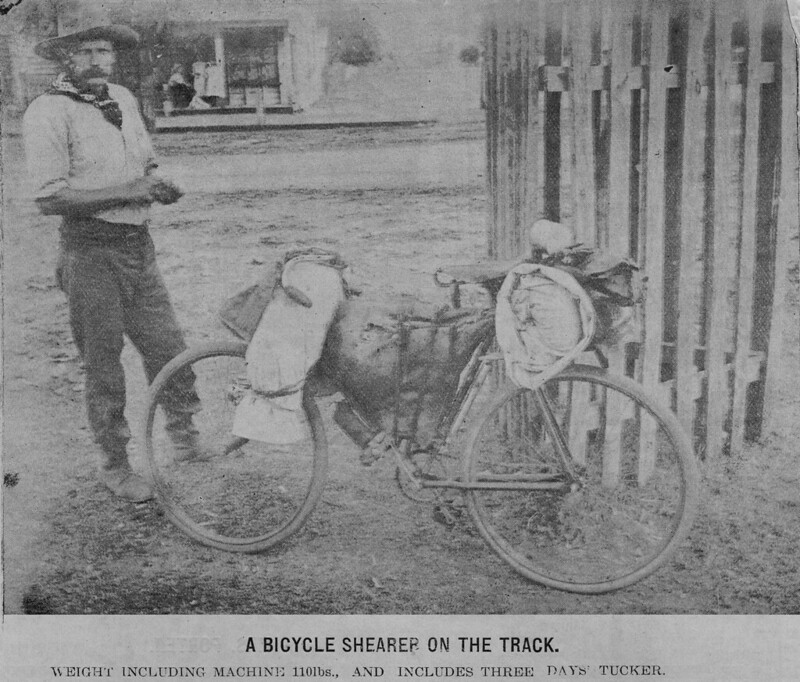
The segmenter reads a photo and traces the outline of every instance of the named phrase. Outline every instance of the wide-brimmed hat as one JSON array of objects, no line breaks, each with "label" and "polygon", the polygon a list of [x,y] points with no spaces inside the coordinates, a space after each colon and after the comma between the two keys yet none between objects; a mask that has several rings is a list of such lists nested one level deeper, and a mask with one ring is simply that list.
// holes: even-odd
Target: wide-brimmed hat
[{"label": "wide-brimmed hat", "polygon": [[72,6],[72,11],[68,11],[59,16],[59,36],[40,41],[34,48],[35,53],[44,58],[52,60],[60,60],[68,49],[77,43],[89,40],[108,40],[118,49],[126,49],[134,47],[139,44],[139,34],[128,26],[112,23],[105,11],[97,7],[90,7],[86,5]]}]

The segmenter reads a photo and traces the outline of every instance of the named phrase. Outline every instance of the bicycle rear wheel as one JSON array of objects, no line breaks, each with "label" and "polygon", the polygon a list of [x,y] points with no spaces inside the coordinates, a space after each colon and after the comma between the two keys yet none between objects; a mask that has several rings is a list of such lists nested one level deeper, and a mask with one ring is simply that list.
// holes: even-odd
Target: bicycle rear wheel
[{"label": "bicycle rear wheel", "polygon": [[[299,441],[279,445],[238,438],[232,434],[234,413],[248,386],[245,361],[246,344],[238,342],[215,342],[185,351],[164,367],[151,385],[144,435],[148,464],[158,499],[170,521],[195,540],[212,547],[234,552],[259,552],[279,543],[300,529],[321,496],[327,470],[327,446],[320,414],[312,397],[306,394],[303,399],[304,416]],[[191,385],[192,375],[200,406],[193,418],[205,459],[180,462],[168,433],[164,410],[159,407],[166,401],[173,401]]]},{"label": "bicycle rear wheel", "polygon": [[512,388],[499,397],[472,428],[463,467],[464,481],[477,487],[466,490],[468,509],[481,534],[498,555],[525,577],[548,586],[580,593],[601,593],[625,587],[651,574],[666,562],[688,534],[697,506],[699,476],[692,448],[673,413],[650,398],[637,383],[625,377],[610,375],[600,368],[577,365],[566,370],[536,391]]}]

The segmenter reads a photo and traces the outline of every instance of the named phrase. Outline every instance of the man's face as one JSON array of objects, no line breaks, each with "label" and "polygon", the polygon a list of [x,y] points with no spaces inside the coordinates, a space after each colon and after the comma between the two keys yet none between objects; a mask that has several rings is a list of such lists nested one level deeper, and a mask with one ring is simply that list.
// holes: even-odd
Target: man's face
[{"label": "man's face", "polygon": [[112,42],[105,40],[91,40],[81,42],[72,50],[68,62],[68,67],[72,78],[76,85],[103,85],[109,81],[116,59],[114,48]]}]

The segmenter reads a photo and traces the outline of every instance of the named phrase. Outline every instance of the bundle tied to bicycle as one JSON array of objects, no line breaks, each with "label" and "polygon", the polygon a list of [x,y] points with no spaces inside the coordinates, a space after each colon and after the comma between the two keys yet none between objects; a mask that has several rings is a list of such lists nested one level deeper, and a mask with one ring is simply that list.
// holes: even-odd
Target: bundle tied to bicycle
[{"label": "bundle tied to bicycle", "polygon": [[520,385],[532,386],[557,373],[592,343],[614,344],[637,336],[632,309],[636,298],[631,278],[636,266],[625,259],[611,258],[575,244],[567,227],[541,220],[532,229],[530,258],[502,265],[495,280],[485,278],[479,283],[497,297],[495,302],[463,308],[458,302],[436,306],[421,304],[401,306],[350,290],[343,275],[346,265],[337,253],[315,248],[290,253],[258,283],[227,301],[221,312],[222,323],[249,343],[246,357],[249,388],[238,404],[233,431],[239,437],[270,442],[290,442],[304,436],[302,391],[309,382],[316,393],[339,392],[343,396],[333,418],[361,448],[383,434],[390,434],[395,443],[404,438],[423,448],[441,436],[447,407],[458,386],[460,372],[493,326],[505,358],[509,378]]},{"label": "bundle tied to bicycle", "polygon": [[341,274],[344,264],[337,254],[318,249],[288,253],[277,273],[239,295],[227,304],[222,314],[223,322],[249,342],[245,358],[247,365],[247,388],[237,405],[232,431],[235,436],[272,443],[291,443],[302,439],[307,431],[302,406],[302,394],[308,375],[320,356],[328,330],[340,306],[345,299],[345,286]]}]

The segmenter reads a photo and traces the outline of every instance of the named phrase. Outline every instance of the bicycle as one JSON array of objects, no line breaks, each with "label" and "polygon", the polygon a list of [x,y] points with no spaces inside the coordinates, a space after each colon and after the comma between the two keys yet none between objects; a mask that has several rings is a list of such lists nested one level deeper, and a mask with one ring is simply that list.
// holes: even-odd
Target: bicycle
[{"label": "bicycle", "polygon": [[[441,504],[446,495],[463,495],[469,515],[484,540],[504,561],[525,578],[553,588],[582,593],[602,593],[632,585],[664,565],[688,535],[698,503],[699,475],[692,447],[673,413],[630,378],[609,373],[603,366],[575,363],[533,391],[505,383],[492,329],[481,338],[440,421],[443,438],[426,450],[415,450],[413,443],[386,437],[381,446],[395,455],[400,489],[417,501]],[[259,552],[274,547],[299,531],[321,498],[327,474],[328,450],[324,424],[317,403],[318,383],[309,380],[303,393],[304,431],[302,440],[283,444],[268,444],[231,436],[231,421],[237,404],[248,387],[244,359],[247,343],[237,341],[213,342],[184,352],[164,367],[150,387],[144,434],[149,469],[158,498],[168,518],[187,535],[209,547],[236,552]],[[172,456],[158,403],[174,381],[185,381],[187,371],[192,371],[203,408],[195,420],[207,445],[217,454],[205,462],[179,463]],[[437,272],[437,284],[451,286],[455,302],[464,284],[482,285],[494,298],[503,272],[492,266],[454,274],[445,282]],[[448,467],[467,436],[455,475]]]}]

